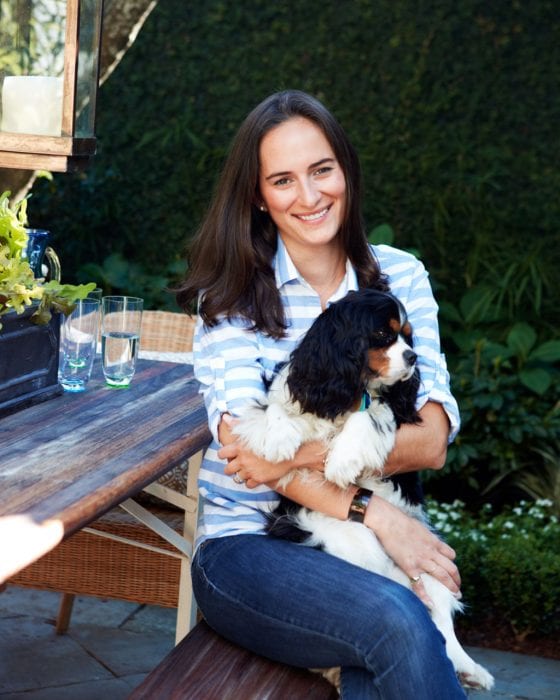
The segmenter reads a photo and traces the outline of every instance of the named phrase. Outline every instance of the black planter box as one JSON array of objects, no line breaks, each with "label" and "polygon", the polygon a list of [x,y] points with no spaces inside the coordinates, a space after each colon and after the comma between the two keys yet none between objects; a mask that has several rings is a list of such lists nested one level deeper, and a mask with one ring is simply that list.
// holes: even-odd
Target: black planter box
[{"label": "black planter box", "polygon": [[38,325],[31,322],[30,318],[36,309],[34,305],[18,316],[13,311],[0,317],[1,326],[0,333],[0,417],[51,398],[62,393],[62,388],[58,383],[58,358],[60,335],[60,315],[55,313],[47,325]]}]

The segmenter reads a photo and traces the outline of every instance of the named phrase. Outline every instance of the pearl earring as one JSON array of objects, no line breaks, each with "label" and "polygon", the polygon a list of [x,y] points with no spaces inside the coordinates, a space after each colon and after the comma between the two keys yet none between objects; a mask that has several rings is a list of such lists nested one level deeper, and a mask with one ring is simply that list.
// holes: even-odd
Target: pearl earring
[{"label": "pearl earring", "polygon": [[259,209],[263,212],[266,212],[267,211],[265,206],[264,205],[260,205]]}]

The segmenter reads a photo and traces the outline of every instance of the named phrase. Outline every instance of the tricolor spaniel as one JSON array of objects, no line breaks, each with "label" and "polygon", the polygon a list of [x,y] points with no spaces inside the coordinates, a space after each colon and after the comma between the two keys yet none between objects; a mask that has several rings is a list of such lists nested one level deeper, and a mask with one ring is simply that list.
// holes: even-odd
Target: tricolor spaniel
[{"label": "tricolor spaniel", "polygon": [[[248,406],[233,429],[248,448],[270,461],[290,460],[305,441],[320,440],[328,445],[324,477],[344,488],[354,483],[370,490],[426,524],[421,505],[422,497],[417,475],[401,475],[389,480],[382,478],[384,464],[394,445],[396,430],[401,424],[421,422],[415,408],[419,379],[412,343],[412,331],[401,303],[390,294],[372,290],[361,290],[333,303],[318,317],[270,385],[265,404]],[[364,525],[350,520],[344,521],[304,508],[283,497],[280,507],[268,515],[268,532],[324,551],[411,588],[411,580],[387,555],[372,531]],[[430,614],[446,640],[447,653],[464,685],[489,689],[493,686],[493,677],[464,651],[456,637],[453,626],[453,614],[463,607],[449,589],[427,572],[421,578],[434,606]]]}]

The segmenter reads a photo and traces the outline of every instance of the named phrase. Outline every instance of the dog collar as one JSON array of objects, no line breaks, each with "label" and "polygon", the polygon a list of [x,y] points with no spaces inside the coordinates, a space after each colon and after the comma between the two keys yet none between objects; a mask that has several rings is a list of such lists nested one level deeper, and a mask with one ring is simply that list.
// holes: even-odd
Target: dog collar
[{"label": "dog collar", "polygon": [[369,407],[371,403],[371,398],[368,392],[364,391],[362,395],[359,411],[366,411]]}]

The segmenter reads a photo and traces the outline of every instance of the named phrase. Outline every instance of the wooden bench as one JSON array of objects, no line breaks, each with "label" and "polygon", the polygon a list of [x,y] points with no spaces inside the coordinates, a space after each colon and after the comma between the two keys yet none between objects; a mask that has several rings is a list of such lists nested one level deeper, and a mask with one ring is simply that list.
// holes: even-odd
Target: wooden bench
[{"label": "wooden bench", "polygon": [[319,675],[311,672],[271,661],[243,649],[220,637],[203,621],[196,626],[145,679],[129,696],[129,700],[327,700],[336,700],[339,696],[335,688]]}]

